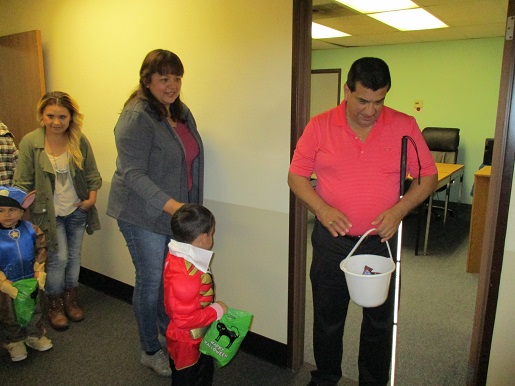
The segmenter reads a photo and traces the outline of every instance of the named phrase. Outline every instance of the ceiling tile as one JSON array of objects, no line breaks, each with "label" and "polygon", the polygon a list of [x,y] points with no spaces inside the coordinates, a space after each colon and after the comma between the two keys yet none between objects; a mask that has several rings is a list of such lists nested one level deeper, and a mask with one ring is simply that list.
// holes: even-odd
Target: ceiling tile
[{"label": "ceiling tile", "polygon": [[320,24],[351,34],[352,36],[333,39],[326,39],[322,42],[313,41],[313,49],[326,49],[341,46],[349,47],[354,46],[365,46],[451,40],[472,39],[504,36],[508,0],[414,0],[414,2],[447,24],[449,28],[429,30],[401,32],[378,21],[330,0],[313,0],[314,13],[313,20]]}]

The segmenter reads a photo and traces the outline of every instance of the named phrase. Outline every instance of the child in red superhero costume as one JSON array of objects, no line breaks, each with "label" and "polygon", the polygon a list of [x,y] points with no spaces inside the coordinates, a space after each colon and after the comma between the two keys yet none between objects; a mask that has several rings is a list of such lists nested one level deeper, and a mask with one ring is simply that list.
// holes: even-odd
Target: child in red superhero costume
[{"label": "child in red superhero costume", "polygon": [[170,320],[166,335],[168,351],[170,356],[170,366],[172,370],[172,386],[204,386],[211,385],[213,380],[214,366],[213,358],[199,352],[199,348],[203,335],[212,322],[221,318],[223,314],[227,312],[227,306],[221,301],[214,302],[214,289],[209,266],[212,255],[213,238],[215,230],[215,220],[213,214],[206,208],[197,204],[184,204],[172,217],[171,225],[174,238],[169,244],[169,252],[165,261],[164,274],[164,294],[165,308]]}]

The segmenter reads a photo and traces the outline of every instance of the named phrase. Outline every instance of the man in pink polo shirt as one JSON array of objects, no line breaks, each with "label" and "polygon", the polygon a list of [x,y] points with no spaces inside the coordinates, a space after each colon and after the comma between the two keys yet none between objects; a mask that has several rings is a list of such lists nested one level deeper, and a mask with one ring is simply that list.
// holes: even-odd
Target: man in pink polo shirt
[{"label": "man in pink polo shirt", "polygon": [[[346,257],[361,235],[372,228],[377,229],[361,243],[355,254],[369,254],[389,256],[385,241],[395,236],[400,222],[413,209],[423,202],[435,188],[437,181],[437,170],[430,152],[413,117],[384,106],[385,97],[391,86],[389,68],[382,59],[365,57],[353,62],[344,89],[345,100],[337,107],[312,118],[298,142],[289,170],[288,181],[291,191],[317,216],[312,236],[313,258],[310,273],[313,292],[314,315],[313,338],[316,369],[312,374],[310,385],[336,385],[342,375],[341,366],[343,347],[342,340],[348,305],[350,299],[344,275],[339,266],[342,259]],[[388,298],[382,306],[363,309],[358,366],[360,385],[387,385],[389,378],[393,321],[394,283],[392,279]],[[408,146],[407,173],[417,179],[399,201],[401,147],[403,135],[411,137],[416,145],[418,156],[413,144]],[[313,172],[317,175],[316,191],[311,185],[310,179]]]}]

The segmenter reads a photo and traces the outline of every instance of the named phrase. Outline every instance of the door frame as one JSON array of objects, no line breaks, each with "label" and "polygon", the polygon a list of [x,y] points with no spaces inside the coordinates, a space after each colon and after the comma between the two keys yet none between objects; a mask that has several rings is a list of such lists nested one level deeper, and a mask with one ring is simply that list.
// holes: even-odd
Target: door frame
[{"label": "door frame", "polygon": [[[287,355],[287,367],[294,370],[300,369],[304,361],[305,302],[306,280],[307,219],[307,209],[290,190],[289,247],[288,280],[288,302]],[[311,53],[311,24],[312,0],[293,0],[292,53],[292,76],[290,160],[293,155],[297,141],[304,129],[309,119],[310,101]]]},{"label": "door frame", "polygon": [[[503,54],[498,106],[492,163],[492,170],[489,189],[486,224],[496,224],[485,229],[483,247],[481,255],[481,262],[469,361],[468,385],[486,385],[493,333],[495,322],[503,261],[505,249],[505,243],[509,212],[510,197],[512,188],[515,157],[515,49],[513,39],[505,39]],[[509,0],[507,18],[515,15],[515,0]]]},{"label": "door frame", "polygon": [[[507,225],[515,159],[515,49],[512,40],[506,40],[504,50],[492,165],[490,192],[487,210],[487,223],[496,225],[485,230],[477,297],[469,361],[468,385],[486,385],[487,376],[503,260]],[[287,365],[290,369],[297,370],[303,365],[304,349],[306,267],[307,211],[304,205],[290,192],[288,295]],[[290,157],[292,158],[296,143],[309,119],[310,78],[311,64],[311,40],[312,0],[293,0],[292,83],[291,130]],[[515,0],[509,0],[507,15],[515,15]]]}]

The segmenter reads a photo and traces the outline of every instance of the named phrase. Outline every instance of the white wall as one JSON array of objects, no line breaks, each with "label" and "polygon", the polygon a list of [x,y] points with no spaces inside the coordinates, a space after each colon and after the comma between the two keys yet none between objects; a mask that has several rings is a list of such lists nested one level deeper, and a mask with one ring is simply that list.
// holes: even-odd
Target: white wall
[{"label": "white wall", "polygon": [[155,48],[166,48],[178,54],[185,66],[182,99],[192,110],[205,143],[206,155],[205,203],[217,216],[213,267],[219,298],[232,307],[247,310],[255,314],[252,331],[283,343],[287,340],[288,193],[286,180],[289,161],[292,30],[292,2],[288,0],[145,0],[76,1],[72,0],[0,0],[0,36],[37,29],[42,32],[47,90],[67,91],[78,101],[85,116],[84,132],[91,141],[105,185],[99,192],[98,203],[103,230],[85,238],[83,266],[129,284],[134,284],[133,266],[115,221],[104,214],[116,156],[113,129],[124,102],[137,85],[140,65],[146,53]]},{"label": "white wall", "polygon": [[[510,385],[514,383],[515,375],[515,368],[512,363],[515,357],[515,295],[515,238],[509,236],[515,234],[515,215],[510,215],[508,219],[505,246],[497,307],[488,372],[487,383],[488,386],[499,386]],[[512,184],[510,203],[515,203],[515,184]]]}]

